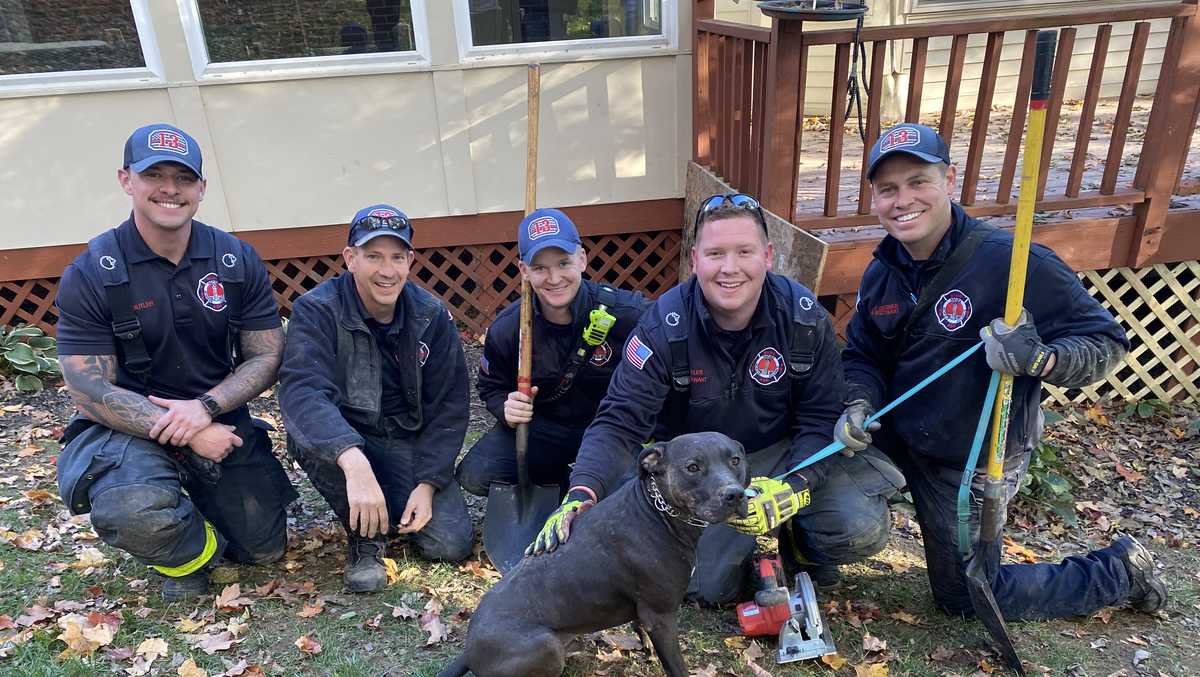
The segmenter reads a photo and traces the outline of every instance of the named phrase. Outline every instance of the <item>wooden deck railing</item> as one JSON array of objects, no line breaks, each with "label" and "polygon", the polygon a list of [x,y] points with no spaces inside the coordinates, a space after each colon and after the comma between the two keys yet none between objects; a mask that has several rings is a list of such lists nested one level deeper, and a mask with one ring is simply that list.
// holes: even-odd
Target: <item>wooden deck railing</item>
[{"label": "wooden deck railing", "polygon": [[[1131,266],[1154,256],[1171,196],[1179,185],[1200,106],[1200,18],[1196,0],[1183,0],[1178,4],[1106,11],[1067,12],[1017,17],[864,28],[860,36],[870,56],[862,167],[866,167],[866,154],[880,133],[885,57],[892,42],[911,41],[905,121],[919,120],[931,38],[950,38],[948,73],[937,128],[952,147],[954,134],[970,134],[966,162],[959,162],[960,202],[974,215],[1015,214],[1014,186],[1032,74],[1034,37],[1038,29],[1058,28],[1059,35],[1045,135],[1051,141],[1057,134],[1078,26],[1098,26],[1067,178],[1048,195],[1047,176],[1054,144],[1047,143],[1042,154],[1038,209],[1060,210],[1133,204],[1137,222],[1128,254]],[[845,101],[854,29],[805,31],[800,21],[774,21],[770,30],[711,19],[712,0],[700,0],[695,7],[695,53],[694,158],[741,190],[759,195],[766,207],[807,229],[878,223],[870,214],[870,189],[860,169],[856,206],[842,205],[841,178],[845,139],[838,109]],[[820,213],[797,213],[797,183],[802,148],[805,89],[813,75],[810,56],[814,47],[834,45],[833,74],[828,83],[834,103],[825,160],[825,183]],[[978,198],[990,112],[995,101],[995,87],[1005,32],[1025,31],[1019,76],[995,197],[984,201]],[[1114,67],[1107,55],[1114,22],[1136,21],[1124,71],[1114,129],[1103,154],[1104,166],[1097,190],[1083,191],[1083,178],[1089,150],[1096,151],[1091,135],[1105,67]],[[1137,171],[1129,186],[1117,184],[1152,19],[1172,20]],[[970,130],[955,130],[968,41],[971,35],[987,35]]]}]

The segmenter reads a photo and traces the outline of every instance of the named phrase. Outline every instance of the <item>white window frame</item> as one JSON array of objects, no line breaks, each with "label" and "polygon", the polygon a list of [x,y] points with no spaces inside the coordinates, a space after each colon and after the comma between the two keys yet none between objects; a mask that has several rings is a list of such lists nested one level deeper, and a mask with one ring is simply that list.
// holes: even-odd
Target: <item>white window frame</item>
[{"label": "white window frame", "polygon": [[62,71],[0,75],[0,98],[33,94],[48,94],[140,88],[149,85],[165,85],[164,72],[157,39],[150,16],[149,4],[153,0],[130,0],[135,26],[145,65],[140,67]]},{"label": "white window frame", "polygon": [[616,57],[643,54],[657,50],[674,50],[678,48],[678,4],[684,0],[662,0],[660,13],[661,35],[561,40],[486,46],[473,46],[468,0],[453,0],[453,6],[460,64],[466,65],[482,62],[524,62],[536,58],[568,59],[576,57]]},{"label": "white window frame", "polygon": [[229,62],[210,62],[198,7],[196,0],[178,0],[179,10],[194,76],[199,83],[248,81],[411,71],[426,69],[431,65],[429,32],[427,21],[426,0],[411,0],[413,32],[415,50],[407,51],[253,60]]}]

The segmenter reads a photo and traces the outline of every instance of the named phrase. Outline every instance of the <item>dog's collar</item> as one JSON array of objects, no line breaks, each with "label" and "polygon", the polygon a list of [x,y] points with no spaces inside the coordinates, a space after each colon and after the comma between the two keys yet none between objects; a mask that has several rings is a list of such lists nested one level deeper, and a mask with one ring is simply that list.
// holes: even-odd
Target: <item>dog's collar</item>
[{"label": "dog's collar", "polygon": [[656,484],[655,480],[652,476],[648,478],[647,492],[653,506],[659,511],[669,516],[679,520],[689,525],[702,528],[708,527],[711,523],[692,517],[683,517],[678,510],[666,502]]}]

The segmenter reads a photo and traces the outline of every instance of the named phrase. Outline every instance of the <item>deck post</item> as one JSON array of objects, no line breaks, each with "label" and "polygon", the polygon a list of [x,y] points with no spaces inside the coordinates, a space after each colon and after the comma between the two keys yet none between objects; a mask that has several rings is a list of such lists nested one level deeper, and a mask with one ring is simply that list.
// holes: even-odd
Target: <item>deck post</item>
[{"label": "deck post", "polygon": [[761,157],[761,194],[759,198],[765,208],[792,222],[796,195],[796,183],[799,170],[797,152],[804,95],[800,88],[803,44],[802,21],[783,21],[774,18],[764,81],[765,93],[764,118],[764,145]]}]

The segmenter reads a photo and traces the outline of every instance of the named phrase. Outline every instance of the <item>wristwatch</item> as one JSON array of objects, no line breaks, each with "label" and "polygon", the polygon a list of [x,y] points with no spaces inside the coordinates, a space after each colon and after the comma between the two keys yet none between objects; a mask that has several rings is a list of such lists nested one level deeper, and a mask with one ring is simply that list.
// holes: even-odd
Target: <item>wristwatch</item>
[{"label": "wristwatch", "polygon": [[220,405],[210,394],[205,393],[196,398],[204,407],[212,419],[214,419],[223,412]]}]

